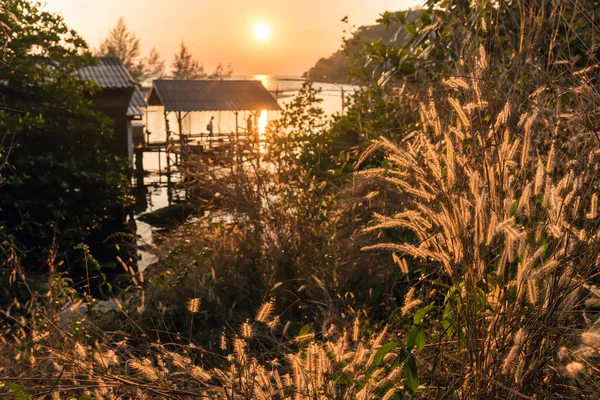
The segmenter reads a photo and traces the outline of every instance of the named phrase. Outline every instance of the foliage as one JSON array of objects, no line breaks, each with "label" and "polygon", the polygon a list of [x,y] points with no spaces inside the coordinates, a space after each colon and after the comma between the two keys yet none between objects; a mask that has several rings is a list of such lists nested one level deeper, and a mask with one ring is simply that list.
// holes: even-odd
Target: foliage
[{"label": "foliage", "polygon": [[[73,290],[71,278],[57,276],[48,290],[26,304],[16,302],[5,312],[12,321],[1,345],[0,376],[29,376],[28,380],[13,379],[30,393],[48,395],[53,383],[55,396],[252,399],[257,398],[339,399],[480,398],[595,398],[600,374],[598,188],[599,152],[595,46],[595,13],[588,2],[514,0],[503,2],[432,0],[421,13],[383,13],[380,24],[401,26],[405,42],[374,41],[363,48],[369,62],[363,72],[375,80],[352,97],[347,113],[328,120],[319,106],[319,92],[308,82],[262,137],[243,143],[220,143],[221,149],[183,154],[187,190],[196,212],[177,232],[157,237],[159,262],[142,274],[129,269],[132,286],[118,299],[104,303]],[[34,378],[25,373],[33,368],[38,372]]]},{"label": "foliage", "polygon": [[231,64],[229,64],[225,66],[221,63],[219,63],[210,77],[213,79],[218,79],[222,80],[231,76],[234,72],[234,70]]},{"label": "foliage", "polygon": [[[143,84],[148,81],[165,78],[166,74],[165,62],[154,46],[146,58],[141,58],[140,42],[133,32],[129,31],[124,20],[120,18],[115,26],[109,33],[108,37],[102,42],[98,51],[98,56],[116,57],[120,59],[135,81],[139,84]],[[203,66],[193,56],[183,41],[179,53],[176,54],[171,64],[171,78],[188,80],[203,79],[209,76],[205,71]],[[213,72],[209,77],[213,79],[223,79],[232,75],[234,70],[231,65],[225,66],[220,62]]]},{"label": "foliage", "polygon": [[[6,43],[8,39],[8,35],[10,30],[10,28],[4,21],[0,22],[0,37],[2,37],[2,48],[0,49],[0,53],[3,54],[6,49]],[[16,16],[9,11],[6,7],[2,6],[0,6],[0,15],[6,15],[11,18],[16,19]]]},{"label": "foliage", "polygon": [[[574,50],[582,47],[582,37],[563,32],[563,23],[573,10],[560,2],[547,2],[541,9],[531,3],[514,1],[493,8],[486,2],[444,2],[449,8],[431,10],[436,15],[446,14],[450,22],[446,38],[443,70],[415,68],[416,74],[439,73],[419,106],[420,122],[416,130],[399,142],[380,139],[374,149],[384,149],[388,154],[386,168],[362,172],[364,176],[376,175],[405,198],[403,212],[378,215],[370,230],[408,228],[418,236],[417,243],[386,241],[364,249],[391,251],[399,262],[408,255],[418,261],[421,280],[414,288],[423,296],[421,302],[438,311],[430,317],[437,345],[433,357],[446,360],[443,364],[422,362],[434,387],[443,381],[443,393],[456,393],[462,398],[483,398],[503,393],[501,397],[576,397],[598,392],[598,342],[592,339],[597,332],[597,312],[584,301],[597,296],[598,247],[597,216],[597,139],[591,116],[596,114],[597,92],[592,85],[591,68],[576,69],[580,56],[548,43],[547,30],[559,32]],[[422,47],[414,46],[406,60],[432,60],[421,56]],[[513,19],[505,25],[498,17],[510,12]],[[547,64],[548,58],[566,63]],[[548,14],[558,16],[546,24]],[[572,73],[563,75],[566,64]],[[518,30],[511,24],[521,20]],[[504,38],[506,32],[519,37]],[[456,33],[464,28],[471,34]]]},{"label": "foliage", "polygon": [[162,78],[166,75],[165,67],[165,63],[154,46],[151,50],[147,58],[141,58],[140,41],[133,32],[129,31],[123,18],[119,18],[116,26],[111,30],[106,38],[101,43],[97,52],[97,56],[108,57],[115,57],[119,58],[134,80],[139,84],[143,84],[144,82]]},{"label": "foliage", "polygon": [[[357,228],[348,221],[369,220],[364,207],[355,205],[348,198],[351,193],[341,195],[338,187],[325,176],[318,178],[318,157],[325,154],[325,121],[323,111],[318,106],[317,93],[309,83],[282,113],[282,118],[267,129],[264,142],[247,144],[236,151],[187,155],[186,172],[189,193],[201,216],[171,237],[163,238],[162,261],[147,279],[149,301],[142,316],[135,318],[145,326],[156,317],[156,307],[161,303],[169,312],[169,330],[185,329],[186,320],[180,313],[190,297],[202,297],[208,313],[196,317],[211,327],[234,321],[242,322],[247,311],[259,306],[261,300],[277,282],[278,307],[287,309],[286,316],[294,321],[325,314],[338,319],[339,311],[350,304],[377,304],[382,306],[377,315],[387,315],[395,306],[395,298],[379,288],[396,281],[398,273],[391,262],[386,262],[380,257],[360,251],[361,244],[367,244],[370,235],[357,235]],[[213,340],[217,332],[211,330],[196,340]]]},{"label": "foliage", "polygon": [[277,162],[284,162],[283,169],[290,168],[294,166],[309,168],[306,172],[311,175],[320,167],[321,156],[327,153],[325,149],[327,137],[327,121],[324,110],[319,106],[322,101],[319,97],[320,92],[310,81],[306,81],[299,92],[286,107],[280,118],[269,128],[267,144],[268,148],[267,155],[267,161],[275,161],[269,158],[275,158]]},{"label": "foliage", "polygon": [[417,108],[419,88],[407,83],[401,88],[384,87],[376,85],[371,85],[358,88],[349,98],[346,113],[334,116],[326,135],[328,146],[321,159],[327,162],[323,168],[338,181],[348,181],[358,169],[379,167],[383,161],[383,154],[378,154],[369,158],[368,162],[358,166],[358,161],[361,155],[369,148],[373,141],[382,136],[395,140],[402,140],[406,134],[414,129],[419,121],[417,113],[406,112]]},{"label": "foliage", "polygon": [[[393,39],[388,43],[374,43],[368,46],[367,61],[376,65],[375,76],[382,85],[399,77],[408,77],[417,82],[438,81],[463,63],[464,44],[474,40],[483,45],[501,67],[493,71],[501,83],[506,79],[516,79],[526,66],[536,66],[556,77],[575,69],[589,67],[597,62],[597,47],[594,40],[597,20],[596,0],[580,0],[558,4],[552,0],[529,2],[518,0],[502,1],[499,7],[493,2],[482,0],[473,1],[455,0],[427,0],[419,18],[412,20],[407,19],[407,12],[384,13],[378,22],[391,26],[400,23],[408,35],[408,40]],[[523,31],[534,26],[538,36],[530,39],[545,42],[533,54],[523,39]],[[540,71],[532,67],[530,72],[533,76]],[[518,76],[512,76],[510,72],[516,72]]]},{"label": "foliage", "polygon": [[194,59],[193,54],[188,49],[184,42],[182,41],[179,52],[175,56],[171,65],[172,70],[171,73],[171,79],[188,80],[201,79],[207,77],[203,66],[198,61]]},{"label": "foliage", "polygon": [[[393,41],[399,43],[404,43],[410,38],[403,28],[406,21],[412,21],[418,19],[420,14],[419,10],[403,12],[404,19],[391,21],[380,19],[377,24],[370,26],[362,26],[355,30],[354,26],[343,32],[351,37],[343,39],[342,48],[326,58],[320,59],[305,75],[307,79],[317,82],[348,82],[368,85],[371,81],[374,70],[365,61],[368,50],[375,46]],[[348,24],[348,17],[341,21]]]},{"label": "foliage", "polygon": [[[79,396],[99,398],[138,397],[151,399],[172,398],[256,399],[289,398],[308,399],[321,398],[346,399],[367,398],[396,399],[408,397],[423,390],[419,383],[419,373],[414,362],[415,345],[404,346],[394,340],[387,327],[376,333],[369,333],[370,326],[357,317],[350,322],[350,332],[331,324],[324,331],[317,331],[309,324],[293,332],[281,322],[272,302],[264,302],[254,315],[231,333],[222,333],[219,346],[213,349],[200,347],[188,342],[177,345],[155,342],[147,351],[139,352],[117,333],[101,333],[94,327],[101,318],[118,318],[128,312],[118,303],[111,311],[98,304],[83,309],[76,304],[68,308],[70,314],[48,314],[36,324],[24,325],[16,331],[11,339],[22,344],[26,351],[15,348],[2,348],[7,356],[0,361],[0,372],[7,377],[15,376],[24,367],[34,368],[38,373],[24,388],[13,383],[14,379],[6,378],[7,383],[0,386],[0,395],[9,392],[25,399],[46,394],[56,398]],[[186,312],[191,320],[204,309],[203,302],[194,299]],[[255,354],[255,348],[273,348],[259,358]],[[75,329],[79,330],[78,336],[72,335]],[[49,376],[54,384],[49,386]]]},{"label": "foliage", "polygon": [[166,73],[165,61],[161,57],[155,47],[153,47],[145,61],[145,68],[144,75],[145,79],[152,80],[160,79],[164,77]]},{"label": "foliage", "polygon": [[119,58],[132,77],[137,82],[143,81],[144,73],[146,67],[144,62],[141,58],[140,41],[133,32],[129,31],[123,18],[119,18],[116,26],[110,31],[108,35],[101,43],[97,52],[97,56],[110,57],[115,57]]},{"label": "foliage", "polygon": [[122,228],[123,209],[126,199],[125,163],[104,150],[112,136],[109,121],[91,109],[89,101],[84,98],[96,89],[74,75],[77,70],[93,62],[83,40],[65,25],[61,18],[41,10],[37,4],[26,1],[9,2],[9,10],[16,18],[7,18],[7,14],[1,14],[2,22],[10,28],[10,40],[6,43],[7,51],[0,67],[2,90],[0,94],[0,130],[12,134],[12,144],[3,149],[2,158],[9,163],[2,171],[2,184],[0,200],[0,213],[2,242],[15,244],[19,250],[19,258],[33,262],[28,268],[46,269],[50,265],[59,265],[65,254],[75,245],[94,238],[99,242],[105,238],[107,228],[111,232]]}]

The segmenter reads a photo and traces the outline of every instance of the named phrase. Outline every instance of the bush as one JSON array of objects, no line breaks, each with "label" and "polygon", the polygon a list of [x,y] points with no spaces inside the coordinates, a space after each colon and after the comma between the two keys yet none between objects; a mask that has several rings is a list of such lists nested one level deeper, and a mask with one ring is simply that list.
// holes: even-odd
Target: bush
[{"label": "bush", "polygon": [[[43,11],[38,4],[27,1],[13,1],[4,3],[8,10],[0,15],[0,20],[10,31],[9,39],[4,46],[6,51],[0,64],[0,130],[10,136],[3,143],[1,158],[8,163],[2,171],[0,206],[0,239],[3,248],[16,246],[16,252],[29,271],[51,271],[61,265],[63,270],[81,265],[82,255],[73,248],[83,242],[90,243],[96,256],[104,256],[109,246],[103,244],[109,235],[125,231],[125,208],[130,201],[125,161],[106,151],[112,132],[109,121],[99,113],[91,109],[91,103],[85,98],[98,88],[76,77],[75,71],[94,62],[83,40],[67,27],[60,17]],[[9,262],[9,254],[2,254],[3,263]]]}]

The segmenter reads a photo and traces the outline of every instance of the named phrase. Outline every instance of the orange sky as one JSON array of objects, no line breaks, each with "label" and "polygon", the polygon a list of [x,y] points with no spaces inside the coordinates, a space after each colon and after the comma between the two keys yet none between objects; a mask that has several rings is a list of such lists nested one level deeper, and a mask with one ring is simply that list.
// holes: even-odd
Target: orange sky
[{"label": "orange sky", "polygon": [[[345,24],[339,21],[348,14],[350,23],[357,26],[373,24],[382,11],[405,9],[423,2],[420,0],[194,0],[46,0],[48,9],[63,15],[68,25],[80,33],[92,48],[96,47],[121,16],[140,39],[144,55],[155,45],[168,65],[183,39],[197,59],[211,72],[218,62],[232,63],[236,74],[270,74],[299,76],[313,65],[320,58],[330,54],[339,48]],[[252,32],[255,23],[264,23],[270,26],[271,37],[262,41],[257,39]]]}]

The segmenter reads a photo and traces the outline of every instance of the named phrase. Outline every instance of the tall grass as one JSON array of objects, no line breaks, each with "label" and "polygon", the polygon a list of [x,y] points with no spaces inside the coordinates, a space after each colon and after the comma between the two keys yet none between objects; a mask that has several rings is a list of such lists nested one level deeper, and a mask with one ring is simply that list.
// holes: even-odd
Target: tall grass
[{"label": "tall grass", "polygon": [[[465,398],[525,398],[537,394],[546,397],[597,395],[599,391],[598,335],[597,305],[600,239],[597,206],[600,145],[595,126],[590,120],[600,99],[592,80],[596,65],[578,69],[557,78],[541,76],[516,60],[537,57],[539,21],[548,10],[532,8],[523,16],[531,25],[521,33],[521,53],[515,50],[512,70],[504,73],[515,80],[503,86],[503,69],[477,40],[463,42],[462,65],[444,81],[446,90],[429,91],[423,98],[419,112],[422,123],[399,144],[381,138],[363,158],[379,148],[387,152],[388,168],[361,172],[366,179],[383,179],[404,198],[405,210],[394,214],[378,215],[367,231],[409,229],[419,238],[415,243],[388,242],[366,246],[365,251],[391,251],[399,262],[407,257],[418,262],[422,278],[414,288],[437,312],[430,318],[428,332],[432,348],[422,360],[431,387],[442,387]],[[548,2],[559,14],[561,5],[557,2]],[[528,76],[532,83],[522,84]]]}]

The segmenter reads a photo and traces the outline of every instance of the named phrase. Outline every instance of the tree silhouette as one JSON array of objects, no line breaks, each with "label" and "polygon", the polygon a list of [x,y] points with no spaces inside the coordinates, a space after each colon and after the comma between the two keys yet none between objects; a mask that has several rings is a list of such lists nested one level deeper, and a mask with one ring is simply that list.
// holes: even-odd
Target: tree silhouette
[{"label": "tree silhouette", "polygon": [[145,60],[144,76],[145,80],[150,80],[159,79],[165,76],[165,61],[161,57],[157,50],[153,47],[150,52],[149,56]]},{"label": "tree silhouette", "polygon": [[180,50],[176,55],[171,65],[172,69],[172,78],[175,79],[186,80],[201,79],[207,77],[203,66],[196,60],[194,58],[192,54],[188,49],[182,40]]},{"label": "tree silhouette", "polygon": [[[81,79],[77,73],[83,67],[94,65],[94,60],[86,46],[85,41],[66,25],[60,16],[47,12],[36,2],[21,0],[7,3],[8,12],[0,13],[0,25],[5,25],[11,34],[0,62],[0,87],[0,135],[8,135],[5,149],[0,142],[0,163],[8,160],[8,166],[2,170],[0,204],[0,243],[10,243],[23,252],[28,268],[45,267],[49,254],[55,254],[58,266],[64,259],[63,269],[75,267],[80,258],[73,246],[83,243],[90,245],[97,256],[107,254],[105,240],[108,236],[125,230],[122,207],[130,201],[127,194],[128,182],[126,161],[108,150],[114,143],[112,121],[102,114],[92,109],[87,95],[97,89],[95,85]],[[5,261],[0,253],[0,266]]]},{"label": "tree silhouette", "polygon": [[223,80],[225,78],[229,77],[233,74],[234,70],[231,64],[228,64],[226,68],[223,63],[219,63],[215,70],[211,76],[212,77],[210,78]]},{"label": "tree silhouette", "polygon": [[145,78],[145,68],[144,61],[140,59],[141,52],[140,49],[140,41],[133,32],[129,31],[123,18],[119,18],[116,26],[110,31],[108,36],[101,42],[97,55],[107,57],[118,57],[122,62],[134,80],[139,83]]}]

